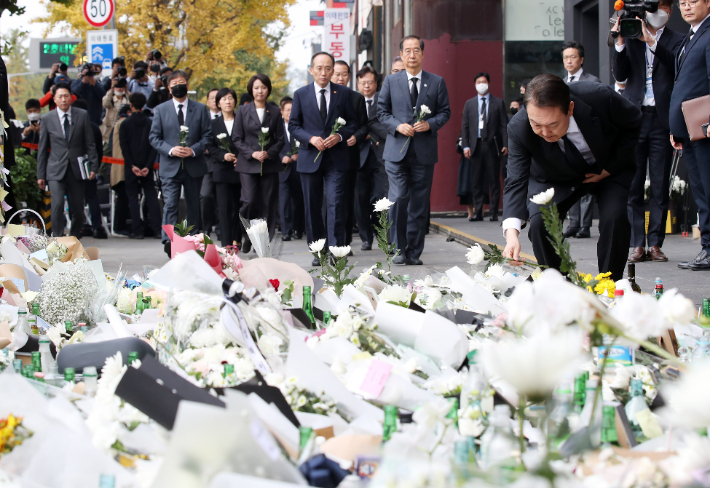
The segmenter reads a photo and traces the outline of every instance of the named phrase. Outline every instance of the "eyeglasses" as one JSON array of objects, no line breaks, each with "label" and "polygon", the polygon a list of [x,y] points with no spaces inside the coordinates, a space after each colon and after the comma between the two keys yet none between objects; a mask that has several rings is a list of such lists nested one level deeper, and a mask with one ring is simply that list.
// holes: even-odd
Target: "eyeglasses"
[{"label": "eyeglasses", "polygon": [[698,4],[699,0],[689,0],[687,1],[680,1],[678,4],[680,8],[684,8],[689,7],[693,8]]},{"label": "eyeglasses", "polygon": [[360,80],[359,83],[363,86],[371,86],[376,84],[376,82],[374,81],[368,81]]},{"label": "eyeglasses", "polygon": [[572,55],[568,56],[564,56],[563,58],[563,61],[574,60],[576,60],[580,58],[578,55]]},{"label": "eyeglasses", "polygon": [[391,74],[397,73],[398,72],[402,70],[398,69],[392,68],[391,70]]},{"label": "eyeglasses", "polygon": [[333,71],[333,67],[329,66],[316,66],[311,68],[313,71],[319,73],[324,72],[328,73],[332,71]]},{"label": "eyeglasses", "polygon": [[405,55],[408,55],[413,54],[418,55],[422,53],[421,49],[417,48],[412,49],[408,48],[403,51]]}]

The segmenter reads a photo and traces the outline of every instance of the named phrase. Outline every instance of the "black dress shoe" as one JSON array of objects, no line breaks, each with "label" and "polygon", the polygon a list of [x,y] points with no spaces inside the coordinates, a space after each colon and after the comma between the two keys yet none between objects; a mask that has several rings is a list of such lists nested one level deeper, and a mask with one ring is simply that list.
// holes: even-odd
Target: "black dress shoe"
[{"label": "black dress shoe", "polygon": [[482,221],[484,217],[475,215],[467,220],[470,222]]},{"label": "black dress shoe", "polygon": [[369,242],[366,241],[362,243],[361,250],[364,251],[368,251],[372,250],[372,244]]},{"label": "black dress shoe", "polygon": [[287,241],[291,241],[291,236],[287,234],[282,237],[282,241],[289,242]]},{"label": "black dress shoe", "polygon": [[[121,229],[119,230],[114,230],[114,233],[128,237],[130,235],[130,231],[125,229]],[[158,237],[162,239],[161,233],[158,233]]]},{"label": "black dress shoe", "polygon": [[166,241],[165,243],[164,241],[164,251],[170,259],[171,257],[171,243],[170,241]]},{"label": "black dress shoe", "polygon": [[706,255],[704,258],[700,260],[696,260],[694,263],[690,264],[690,269],[694,271],[709,270],[710,270],[710,255]]},{"label": "black dress shoe", "polygon": [[311,264],[313,266],[319,266],[321,265],[320,260],[316,257],[314,257]]},{"label": "black dress shoe", "polygon": [[705,250],[701,250],[699,254],[692,260],[691,261],[683,262],[678,263],[678,268],[683,269],[690,269],[691,265],[703,260],[707,257],[707,253]]},{"label": "black dress shoe", "polygon": [[420,259],[416,258],[406,258],[405,262],[406,262],[407,265],[423,265],[423,263]]},{"label": "black dress shoe", "polygon": [[397,265],[404,265],[406,264],[406,260],[404,256],[400,255],[399,255],[395,257],[392,262]]},{"label": "black dress shoe", "polygon": [[583,228],[573,237],[578,238],[590,238],[591,236],[591,234],[589,228]]},{"label": "black dress shoe", "polygon": [[497,215],[493,215],[490,217],[490,221],[498,221],[498,217]]},{"label": "black dress shoe", "polygon": [[130,239],[144,239],[144,234],[138,233],[131,233],[129,236]]},{"label": "black dress shoe", "polygon": [[569,227],[563,232],[563,236],[566,238],[574,237],[580,230],[579,228],[575,228]]},{"label": "black dress shoe", "polygon": [[296,240],[298,240],[302,239],[302,232],[298,231],[297,230],[294,234],[293,238]]},{"label": "black dress shoe", "polygon": [[348,256],[350,257],[355,255],[353,253],[352,250],[350,250],[347,256]]},{"label": "black dress shoe", "polygon": [[108,235],[105,229],[101,226],[94,230],[93,231],[93,237],[97,239],[107,239]]},{"label": "black dress shoe", "polygon": [[242,247],[240,250],[242,253],[247,254],[250,252],[252,246],[250,241],[247,237],[243,240]]}]

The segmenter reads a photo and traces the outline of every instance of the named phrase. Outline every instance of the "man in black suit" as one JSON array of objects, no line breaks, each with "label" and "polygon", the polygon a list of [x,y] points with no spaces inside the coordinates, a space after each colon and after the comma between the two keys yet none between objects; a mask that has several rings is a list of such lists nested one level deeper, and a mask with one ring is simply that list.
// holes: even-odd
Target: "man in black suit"
[{"label": "man in black suit", "polygon": [[152,121],[143,111],[146,101],[145,95],[141,93],[134,93],[129,96],[131,115],[122,124],[119,133],[119,138],[121,149],[125,162],[125,187],[128,199],[132,225],[130,239],[143,239],[145,227],[140,216],[140,194],[142,189],[147,210],[147,216],[155,238],[161,239],[161,221],[160,208],[155,187],[153,166],[157,158],[157,152],[151,145],[149,139]]},{"label": "man in black suit", "polygon": [[690,141],[682,110],[682,102],[710,94],[710,84],[708,80],[710,49],[710,0],[680,0],[679,5],[683,19],[692,26],[676,54],[676,69],[673,92],[671,96],[669,114],[671,142],[676,149],[682,149],[690,184],[698,209],[702,250],[692,261],[678,263],[678,267],[683,269],[704,270],[710,269],[710,163],[710,139],[705,138],[695,141]]},{"label": "man in black suit", "polygon": [[[582,81],[595,82],[600,83],[599,78],[583,69],[584,57],[585,57],[583,44],[573,41],[569,41],[564,43],[562,51],[564,66],[567,73],[564,81],[568,84]],[[592,220],[594,203],[594,196],[590,194],[583,196],[581,200],[572,206],[568,212],[570,221],[569,225],[564,234],[565,237],[587,238],[591,237],[590,228],[592,224]]]},{"label": "man in black suit", "polygon": [[463,113],[462,130],[462,145],[465,158],[472,160],[471,181],[467,182],[471,189],[472,201],[466,202],[468,207],[475,207],[475,213],[469,221],[483,221],[484,192],[487,187],[490,192],[490,221],[497,221],[500,196],[501,155],[506,155],[508,151],[507,144],[507,118],[505,105],[502,99],[492,96],[489,92],[490,74],[483,72],[476,75],[474,81],[478,95],[466,102]]},{"label": "man in black suit", "polygon": [[305,226],[304,220],[305,216],[301,182],[295,166],[298,159],[298,141],[289,134],[288,125],[293,101],[291,97],[285,97],[280,100],[282,118],[284,123],[284,145],[279,156],[283,165],[283,169],[279,174],[279,191],[281,228],[284,241],[289,241],[293,238],[299,240],[302,236]]},{"label": "man in black suit", "polygon": [[[288,128],[290,135],[300,142],[297,169],[300,175],[303,190],[306,215],[306,231],[309,244],[322,238],[327,238],[328,246],[343,246],[345,242],[344,199],[345,186],[353,183],[346,180],[346,176],[350,169],[349,152],[346,141],[352,136],[357,128],[356,116],[353,111],[349,89],[330,82],[333,73],[334,59],[329,53],[320,52],[313,55],[309,71],[314,78],[314,83],[301,88],[295,92]],[[327,200],[327,232],[321,214],[324,187]],[[338,118],[344,119],[345,123],[336,133],[330,134]],[[313,265],[319,265],[318,260],[314,258]]]},{"label": "man in black suit", "polygon": [[[353,135],[348,138],[347,143],[349,151],[350,171],[346,179],[351,183],[345,186],[345,245],[351,245],[353,229],[355,223],[356,211],[355,183],[358,178],[358,173],[361,166],[360,153],[360,146],[366,142],[368,136],[367,117],[367,111],[364,97],[356,91],[352,90],[350,92],[353,112],[356,116],[357,129]],[[351,77],[350,66],[344,61],[338,59],[335,63],[331,82],[348,88]],[[363,241],[362,250],[371,250],[371,237],[369,241]]]},{"label": "man in black suit", "polygon": [[628,253],[630,226],[626,211],[630,185],[636,170],[635,150],[641,126],[641,110],[603,84],[584,82],[568,85],[560,78],[551,74],[543,74],[534,78],[526,88],[525,108],[513,117],[508,127],[509,147],[508,172],[504,193],[504,216],[503,227],[507,241],[504,256],[518,260],[521,248],[518,238],[523,220],[529,220],[529,235],[538,263],[559,269],[560,259],[549,240],[549,234],[545,228],[539,205],[530,201],[531,197],[552,188],[560,215],[564,215],[570,207],[584,195],[591,193],[597,196],[600,208],[600,237],[597,248],[599,272],[611,271],[613,280],[622,279]]},{"label": "man in black suit", "polygon": [[[642,110],[643,120],[639,143],[636,148],[637,169],[630,192],[628,207],[629,218],[632,228],[630,262],[655,261],[668,261],[661,249],[664,241],[669,199],[668,189],[673,150],[668,137],[669,129],[668,114],[675,70],[675,54],[683,39],[682,35],[665,26],[672,11],[672,0],[661,0],[657,12],[647,14],[642,37],[638,39],[624,39],[620,34],[616,41],[612,68],[615,79],[626,80],[623,96]],[[645,224],[644,185],[647,173],[647,165],[650,182],[650,212],[647,233]],[[612,30],[618,32],[618,21]]]},{"label": "man in black suit", "polygon": [[[368,109],[368,128],[370,136],[369,142],[378,162],[378,169],[375,174],[374,193],[373,197],[374,201],[379,200],[388,196],[389,188],[389,182],[385,167],[385,161],[383,157],[385,144],[387,137],[387,128],[379,120],[377,116],[377,110],[379,95],[379,91],[376,91],[371,97],[363,91],[366,101],[366,105],[369,106],[369,100],[373,101],[372,105],[373,109]],[[377,82],[375,81],[374,91],[377,89]],[[370,79],[366,74],[365,79]]]}]

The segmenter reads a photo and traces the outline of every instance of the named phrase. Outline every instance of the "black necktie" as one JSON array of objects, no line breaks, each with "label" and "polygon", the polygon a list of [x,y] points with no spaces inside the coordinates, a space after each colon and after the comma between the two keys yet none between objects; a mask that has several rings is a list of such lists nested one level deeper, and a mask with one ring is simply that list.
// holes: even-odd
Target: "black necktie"
[{"label": "black necktie", "polygon": [[183,126],[185,122],[183,110],[183,106],[184,105],[180,104],[178,106],[178,121],[180,126]]},{"label": "black necktie", "polygon": [[325,94],[326,90],[321,88],[320,92],[321,96],[320,97],[320,105],[319,109],[321,118],[323,123],[325,123],[327,118],[327,104]]},{"label": "black necktie", "polygon": [[487,136],[486,110],[486,98],[482,98],[480,119],[482,122],[480,132],[480,139],[485,140]]},{"label": "black necktie", "polygon": [[63,123],[65,139],[67,139],[67,141],[69,137],[70,127],[69,117],[69,113],[65,113],[64,115],[64,119]]},{"label": "black necktie", "polygon": [[678,57],[679,61],[681,60],[685,53],[686,48],[688,44],[692,39],[694,35],[692,28],[691,28],[683,42],[680,49],[680,53]]},{"label": "black necktie", "polygon": [[367,113],[369,119],[371,116],[371,112],[373,101],[372,99],[366,101],[367,103]]},{"label": "black necktie", "polygon": [[623,95],[624,91],[624,89],[619,89],[618,92],[618,94]]},{"label": "black necktie", "polygon": [[586,170],[589,165],[575,145],[570,141],[566,135],[562,137],[564,144],[564,148],[565,156],[572,166],[573,168]]},{"label": "black necktie", "polygon": [[418,93],[417,83],[418,79],[417,77],[413,77],[412,79],[411,77],[412,86],[410,92],[410,96],[413,109],[416,110],[416,108],[418,97],[419,91]]},{"label": "black necktie", "polygon": [[569,83],[571,83],[575,81],[575,76],[577,75],[572,75],[571,77],[570,75]]}]

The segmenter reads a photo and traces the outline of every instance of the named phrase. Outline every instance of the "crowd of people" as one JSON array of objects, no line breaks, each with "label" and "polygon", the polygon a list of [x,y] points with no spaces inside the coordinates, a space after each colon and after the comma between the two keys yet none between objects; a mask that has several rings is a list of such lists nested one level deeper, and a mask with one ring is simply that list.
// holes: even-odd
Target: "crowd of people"
[{"label": "crowd of people", "polygon": [[[365,251],[372,249],[375,217],[372,203],[386,196],[392,201],[390,238],[399,252],[395,264],[421,265],[434,166],[438,159],[437,134],[451,116],[446,85],[441,77],[422,70],[425,43],[415,35],[401,40],[399,56],[393,60],[389,76],[381,77],[368,65],[355,73],[357,90],[350,90],[351,66],[323,51],[313,55],[309,71],[315,81],[276,103],[270,99],[272,82],[265,74],[254,74],[241,96],[228,87],[209,90],[206,105],[189,98],[189,74],[169,68],[158,51],[152,51],[127,72],[124,57],[114,59],[112,76],[100,81],[97,65],[83,65],[77,79],[70,80],[66,65],[56,65],[45,81],[45,97],[28,101],[23,140],[39,144],[37,179],[41,188],[49,187],[53,195],[68,195],[72,235],[82,235],[85,202],[89,204],[94,237],[106,236],[100,224],[95,180],[102,152],[125,161],[125,166],[113,165],[108,173],[117,197],[113,228],[134,238],[154,237],[171,246],[160,224],[176,224],[184,194],[186,218],[195,231],[216,232],[223,245],[236,245],[245,253],[252,247],[239,219],[266,219],[271,237],[279,226],[284,240],[301,239],[305,233],[308,244],[325,237],[329,246],[350,245],[355,226]],[[507,240],[506,255],[517,260],[521,247],[517,237],[526,222],[537,260],[556,268],[560,263],[548,240],[538,206],[528,198],[552,187],[562,215],[570,215],[565,237],[589,238],[594,205],[598,205],[600,218],[599,267],[619,278],[627,261],[668,261],[662,250],[669,199],[668,187],[674,148],[683,149],[691,186],[699,209],[703,251],[680,268],[710,270],[710,172],[702,162],[710,158],[708,139],[691,141],[682,114],[681,102],[709,94],[709,87],[697,81],[710,45],[708,1],[680,1],[681,15],[693,27],[686,37],[665,27],[673,8],[671,0],[660,0],[658,13],[648,14],[640,38],[626,39],[613,26],[615,85],[606,86],[584,68],[584,46],[567,41],[562,49],[566,78],[543,74],[521,83],[521,97],[507,105],[489,92],[491,76],[483,71],[474,77],[476,96],[465,103],[458,149],[461,155],[457,193],[471,221],[481,221],[488,202],[490,220],[498,221],[502,171],[505,182],[502,227]],[[52,228],[64,229],[63,200],[57,197],[52,204]],[[644,182],[650,179],[650,217],[646,228],[644,214]],[[38,120],[45,104],[55,109]],[[162,213],[156,186],[162,194]]]}]

